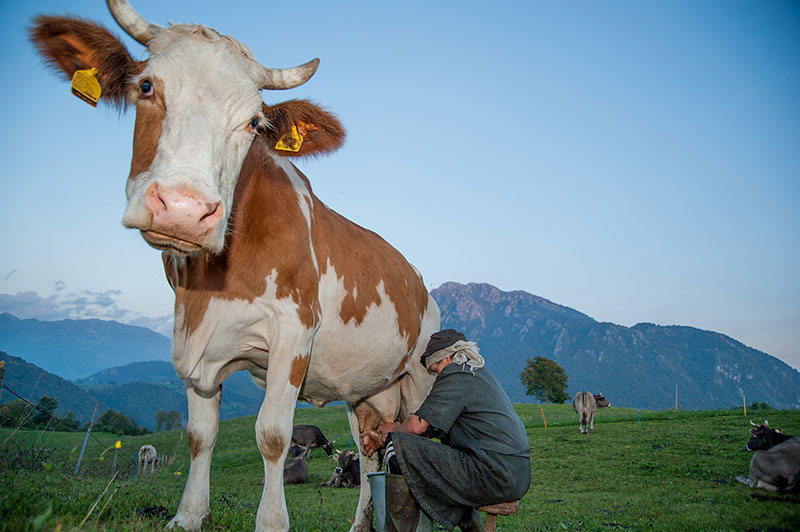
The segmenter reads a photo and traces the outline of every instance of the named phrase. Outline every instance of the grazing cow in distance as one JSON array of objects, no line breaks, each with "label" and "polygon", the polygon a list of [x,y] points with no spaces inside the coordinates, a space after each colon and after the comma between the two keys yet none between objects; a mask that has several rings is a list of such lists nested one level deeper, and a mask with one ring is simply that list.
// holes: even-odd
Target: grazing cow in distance
[{"label": "grazing cow in distance", "polygon": [[339,462],[328,482],[320,484],[319,486],[352,488],[359,486],[361,480],[359,455],[348,450],[344,450],[333,456]]},{"label": "grazing cow in distance", "polygon": [[[145,20],[126,0],[107,0],[108,7],[121,28],[147,49],[134,58],[116,37],[99,25],[79,17],[38,16],[29,34],[48,64],[71,80],[76,73],[85,85],[72,90],[91,100],[95,77],[101,90],[100,102],[136,106],[131,165],[125,188],[128,202],[122,220],[161,253],[166,276],[175,293],[172,363],[183,381],[188,401],[187,434],[191,463],[181,501],[168,527],[198,530],[210,517],[210,465],[217,436],[222,382],[234,372],[246,369],[266,392],[255,423],[256,442],[263,459],[265,480],[255,521],[256,532],[286,532],[290,527],[282,480],[296,402],[300,397],[318,407],[335,400],[345,402],[351,434],[361,447],[366,432],[407,416],[421,404],[435,380],[418,361],[431,334],[439,329],[440,313],[419,272],[381,237],[334,212],[313,194],[309,179],[291,162],[291,157],[316,156],[336,151],[346,136],[339,120],[310,101],[292,100],[272,105],[263,101],[260,91],[290,89],[308,81],[317,69],[318,59],[291,69],[271,69],[258,63],[246,45],[209,27],[189,24],[158,25]],[[351,532],[371,530],[372,503],[367,474],[378,470],[378,457],[361,455],[361,488]],[[56,176],[62,162],[53,161]]]},{"label": "grazing cow in distance", "polygon": [[150,466],[150,474],[154,472],[155,463],[157,458],[157,453],[154,446],[147,444],[141,446],[138,452],[138,461],[137,466],[140,476],[147,474],[147,467]]},{"label": "grazing cow in distance", "polygon": [[771,491],[796,491],[800,489],[800,438],[782,433],[779,429],[769,429],[766,419],[764,423],[757,425],[751,421],[754,427],[750,431],[751,437],[746,445],[747,450],[754,451],[749,470],[750,477],[738,476],[735,479],[754,488],[761,488]]},{"label": "grazing cow in distance", "polygon": [[293,428],[291,441],[293,445],[299,445],[305,447],[308,453],[315,448],[320,448],[324,450],[329,457],[333,452],[333,442],[329,441],[318,427],[314,425],[294,425]]},{"label": "grazing cow in distance", "polygon": [[611,406],[611,404],[601,393],[594,395],[586,391],[582,391],[577,393],[572,403],[573,409],[578,415],[580,424],[580,434],[587,434],[587,426],[589,427],[589,431],[593,432],[593,421],[596,410],[599,408]]},{"label": "grazing cow in distance", "polygon": [[290,456],[284,461],[283,484],[294,484],[305,483],[308,478],[308,470],[306,458],[308,450],[300,446],[293,445],[289,449]]}]

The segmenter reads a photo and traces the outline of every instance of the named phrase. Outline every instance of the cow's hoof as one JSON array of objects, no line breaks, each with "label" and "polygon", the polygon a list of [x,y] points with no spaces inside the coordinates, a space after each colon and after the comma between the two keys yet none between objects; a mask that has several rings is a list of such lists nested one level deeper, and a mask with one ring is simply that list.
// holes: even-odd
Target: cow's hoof
[{"label": "cow's hoof", "polygon": [[740,482],[749,486],[749,482],[750,482],[749,478],[741,475],[740,476],[736,476],[735,479],[736,481]]},{"label": "cow's hoof", "polygon": [[179,528],[188,531],[193,531],[200,530],[203,524],[207,522],[211,522],[211,514],[207,513],[198,517],[194,517],[179,513],[166,525],[166,529],[172,529]]}]

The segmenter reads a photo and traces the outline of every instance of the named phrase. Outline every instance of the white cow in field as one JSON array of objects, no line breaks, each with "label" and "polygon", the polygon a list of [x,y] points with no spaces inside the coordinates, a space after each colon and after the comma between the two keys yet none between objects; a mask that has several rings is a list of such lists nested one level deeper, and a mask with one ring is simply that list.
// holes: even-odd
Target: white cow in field
[{"label": "white cow in field", "polygon": [[147,474],[147,468],[149,464],[151,475],[154,471],[157,456],[157,452],[154,446],[147,444],[140,447],[138,454],[137,470],[139,471],[139,475],[143,476]]},{"label": "white cow in field", "polygon": [[580,426],[579,430],[581,434],[587,434],[587,426],[592,433],[593,431],[593,421],[596,410],[599,408],[611,406],[611,403],[603,396],[602,392],[596,395],[590,393],[585,391],[582,391],[577,393],[573,401],[573,410],[578,414]]}]

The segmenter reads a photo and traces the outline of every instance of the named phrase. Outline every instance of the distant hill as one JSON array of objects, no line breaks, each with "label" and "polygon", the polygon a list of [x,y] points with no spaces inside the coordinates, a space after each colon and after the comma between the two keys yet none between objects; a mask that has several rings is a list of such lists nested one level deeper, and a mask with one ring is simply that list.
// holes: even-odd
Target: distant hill
[{"label": "distant hill", "polygon": [[[177,376],[171,362],[151,361],[133,363],[120,367],[109,368],[76,382],[85,390],[116,410],[121,410],[134,419],[139,424],[154,430],[156,423],[155,413],[159,410],[167,411],[174,410],[182,413],[182,425],[186,423],[188,416],[187,401],[183,383]],[[249,373],[240,371],[233,374],[223,383],[223,396],[220,406],[220,415],[222,420],[248,415],[256,415],[264,398],[264,391],[252,382]]]},{"label": "distant hill", "polygon": [[[50,373],[18,357],[0,351],[0,360],[6,360],[6,372],[3,384],[34,404],[44,395],[56,398],[58,402],[57,415],[62,416],[70,409],[81,422],[88,422],[91,417],[95,402],[99,400],[98,415],[110,409],[123,412],[141,426],[154,430],[156,426],[156,411],[175,411],[182,413],[182,425],[186,423],[188,416],[187,403],[183,382],[177,377],[171,363],[160,361],[141,362],[108,369],[73,383]],[[247,372],[237,372],[230,376],[223,385],[223,398],[220,408],[220,415],[223,420],[257,413],[264,398],[264,391],[253,383]],[[0,404],[11,402],[18,398],[3,389]]]},{"label": "distant hill", "polygon": [[682,409],[713,409],[741,405],[743,392],[748,402],[768,402],[773,408],[800,409],[800,373],[778,359],[721,334],[684,326],[664,326],[642,323],[630,328],[610,323],[601,323],[584,314],[523,291],[504,292],[489,284],[462,284],[449,282],[431,292],[442,310],[442,328],[451,327],[463,331],[470,340],[477,341],[489,367],[496,375],[514,402],[534,401],[526,393],[518,377],[528,359],[542,356],[556,361],[566,370],[570,395],[584,389],[597,393],[602,391],[615,405],[663,410],[674,406],[675,385],[678,384],[678,406]]},{"label": "distant hill", "polygon": [[82,320],[41,321],[34,319],[20,319],[8,313],[0,313],[0,350],[6,351],[50,372],[71,380],[89,375],[113,366],[120,366],[132,362],[158,360],[169,361],[171,357],[171,339],[146,328],[122,324],[117,322],[93,319]]},{"label": "distant hill", "polygon": [[[75,384],[42,369],[20,358],[0,351],[0,360],[6,361],[3,385],[7,387],[35,405],[43,395],[57,399],[58,404],[55,414],[59,417],[63,417],[69,409],[75,414],[76,418],[85,422],[90,420],[97,398]],[[9,403],[19,399],[7,390],[1,390],[0,395],[0,404]],[[98,415],[106,410],[108,406],[101,402],[98,408]]]}]

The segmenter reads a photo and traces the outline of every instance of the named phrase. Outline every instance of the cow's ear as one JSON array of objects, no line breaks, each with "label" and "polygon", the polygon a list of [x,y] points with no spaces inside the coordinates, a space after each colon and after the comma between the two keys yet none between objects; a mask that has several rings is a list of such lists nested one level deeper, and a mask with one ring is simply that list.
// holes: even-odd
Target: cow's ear
[{"label": "cow's ear", "polygon": [[124,107],[126,100],[128,79],[141,70],[144,64],[133,59],[121,41],[105,28],[95,23],[76,18],[47,16],[42,15],[37,17],[29,31],[30,38],[43,58],[50,67],[71,79],[76,71],[83,70],[97,69],[97,77],[102,90],[100,98],[119,107]]},{"label": "cow's ear", "polygon": [[263,105],[263,112],[268,121],[265,135],[271,147],[275,148],[278,154],[291,157],[304,156],[314,156],[330,153],[336,150],[343,144],[346,134],[341,122],[332,114],[324,110],[317,105],[305,100],[291,100],[272,106]]}]

